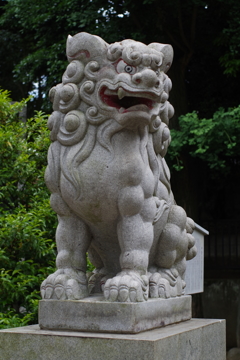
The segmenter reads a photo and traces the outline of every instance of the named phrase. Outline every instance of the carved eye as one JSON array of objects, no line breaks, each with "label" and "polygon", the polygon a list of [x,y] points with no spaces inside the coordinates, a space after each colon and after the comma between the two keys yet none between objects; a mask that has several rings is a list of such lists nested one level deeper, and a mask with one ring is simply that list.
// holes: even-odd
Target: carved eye
[{"label": "carved eye", "polygon": [[116,69],[118,73],[122,73],[125,72],[131,75],[135,74],[136,70],[136,67],[130,65],[125,62],[126,61],[120,60],[117,64]]},{"label": "carved eye", "polygon": [[158,70],[160,69],[156,70],[156,75],[159,76],[160,74],[160,70]]}]

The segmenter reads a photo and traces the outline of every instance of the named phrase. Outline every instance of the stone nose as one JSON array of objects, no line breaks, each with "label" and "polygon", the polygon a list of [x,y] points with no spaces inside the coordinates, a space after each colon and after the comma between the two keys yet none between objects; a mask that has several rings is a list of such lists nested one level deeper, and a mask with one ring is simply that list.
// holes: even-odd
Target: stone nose
[{"label": "stone nose", "polygon": [[150,88],[154,87],[158,88],[160,84],[160,82],[158,78],[156,73],[152,70],[150,69],[146,69],[142,71],[137,73],[132,76],[132,81],[136,84],[140,84],[146,86]]}]

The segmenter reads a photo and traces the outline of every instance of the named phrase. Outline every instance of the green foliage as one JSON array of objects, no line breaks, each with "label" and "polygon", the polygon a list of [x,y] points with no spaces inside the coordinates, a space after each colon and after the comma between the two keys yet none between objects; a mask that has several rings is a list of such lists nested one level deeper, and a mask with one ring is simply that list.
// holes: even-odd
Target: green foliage
[{"label": "green foliage", "polygon": [[[47,162],[47,151],[50,144],[49,133],[47,129],[47,115],[41,112],[36,112],[35,116],[24,122],[19,119],[19,112],[26,104],[29,98],[18,103],[11,103],[9,91],[0,90],[0,157],[1,161],[0,174],[0,328],[22,326],[37,322],[38,302],[40,298],[40,284],[49,274],[55,271],[56,248],[55,243],[55,231],[57,224],[57,217],[50,207],[48,191],[44,181],[44,173]],[[94,270],[88,259],[88,271]]]},{"label": "green foliage", "polygon": [[30,313],[23,315],[25,314],[20,314],[20,315],[15,312],[10,310],[11,311],[7,311],[4,313],[0,313],[0,329],[10,328],[24,326],[29,325],[29,324],[34,322],[34,313]]},{"label": "green foliage", "polygon": [[188,153],[193,157],[198,158],[205,162],[211,170],[212,175],[222,173],[228,174],[233,162],[239,161],[240,153],[240,145],[239,141],[240,135],[240,106],[235,108],[231,108],[226,111],[222,108],[213,114],[213,117],[209,119],[199,119],[197,112],[189,113],[180,117],[179,122],[179,130],[174,129],[171,131],[172,141],[168,153],[170,159],[173,167],[177,170],[183,169],[182,155]]},{"label": "green foliage", "polygon": [[49,193],[44,183],[44,171],[46,166],[47,152],[50,142],[46,124],[47,116],[41,112],[37,112],[34,117],[24,122],[19,119],[19,112],[29,99],[24,100],[19,103],[12,103],[8,92],[0,90],[0,157],[1,161],[0,174],[0,328],[25,325],[31,323],[37,322],[37,308],[40,297],[39,291],[40,285],[47,275],[54,271],[55,265],[55,247],[54,236],[56,225],[56,216],[51,209],[49,203]]},{"label": "green foliage", "polygon": [[6,90],[4,91],[0,89],[0,125],[5,125],[8,119],[8,121],[15,120],[18,116],[18,114],[25,105],[30,98],[23,100],[20,102],[11,102],[10,95],[9,91]]},{"label": "green foliage", "polygon": [[224,73],[231,76],[238,76],[240,69],[240,6],[238,1],[234,0],[229,0],[225,6],[223,10],[227,15],[225,21],[225,25],[216,41],[219,46],[223,46],[224,51],[221,55],[219,61],[220,59],[220,63],[224,68]]}]

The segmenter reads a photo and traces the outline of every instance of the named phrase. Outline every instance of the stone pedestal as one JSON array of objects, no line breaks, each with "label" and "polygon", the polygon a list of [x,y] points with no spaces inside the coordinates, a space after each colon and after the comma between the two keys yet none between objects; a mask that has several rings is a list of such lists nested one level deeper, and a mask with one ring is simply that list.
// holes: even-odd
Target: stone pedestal
[{"label": "stone pedestal", "polygon": [[225,331],[225,320],[192,319],[188,321],[136,334],[114,334],[104,333],[40,330],[39,325],[35,325],[19,328],[0,330],[0,359],[3,360],[137,360],[226,360]]},{"label": "stone pedestal", "polygon": [[103,295],[95,295],[81,300],[75,301],[41,300],[39,304],[39,324],[41,329],[97,332],[120,333],[137,333],[148,330],[191,319],[191,296],[185,296],[168,299],[150,299],[146,302],[133,303],[129,302],[124,303],[118,302],[109,302],[104,299]]}]

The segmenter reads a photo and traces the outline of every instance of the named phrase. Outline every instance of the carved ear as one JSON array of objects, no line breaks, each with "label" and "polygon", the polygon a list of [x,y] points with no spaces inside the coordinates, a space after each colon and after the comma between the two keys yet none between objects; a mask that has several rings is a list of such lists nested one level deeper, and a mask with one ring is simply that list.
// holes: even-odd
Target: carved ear
[{"label": "carved ear", "polygon": [[164,56],[162,65],[161,66],[161,70],[163,70],[166,74],[167,72],[171,66],[173,59],[173,49],[171,45],[167,44],[156,43],[152,43],[147,46],[159,52],[163,53]]},{"label": "carved ear", "polygon": [[94,60],[100,62],[105,58],[107,53],[108,45],[104,40],[97,36],[93,35],[83,32],[82,32],[73,36],[69,35],[67,40],[66,49],[66,53],[69,61],[76,60],[80,60],[84,62],[89,62],[87,61]]}]

